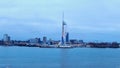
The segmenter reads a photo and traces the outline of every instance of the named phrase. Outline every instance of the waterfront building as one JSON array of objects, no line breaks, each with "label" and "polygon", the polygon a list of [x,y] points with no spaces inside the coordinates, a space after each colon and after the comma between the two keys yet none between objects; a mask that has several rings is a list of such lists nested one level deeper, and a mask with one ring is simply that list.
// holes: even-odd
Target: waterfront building
[{"label": "waterfront building", "polygon": [[30,45],[31,44],[35,44],[40,43],[40,38],[33,38],[29,40]]},{"label": "waterfront building", "polygon": [[83,40],[79,40],[80,45],[81,44],[85,42]]},{"label": "waterfront building", "polygon": [[10,36],[8,34],[4,34],[3,39],[4,43],[10,43]]},{"label": "waterfront building", "polygon": [[3,40],[0,40],[0,45],[4,45],[4,44]]},{"label": "waterfront building", "polygon": [[47,42],[47,37],[44,36],[43,39],[43,44],[46,44]]},{"label": "waterfront building", "polygon": [[79,43],[77,39],[71,39],[70,42],[72,44],[78,44]]},{"label": "waterfront building", "polygon": [[60,41],[60,40],[56,41],[53,41],[53,45],[58,45]]},{"label": "waterfront building", "polygon": [[53,45],[53,40],[51,39],[49,39],[48,42],[49,45]]}]

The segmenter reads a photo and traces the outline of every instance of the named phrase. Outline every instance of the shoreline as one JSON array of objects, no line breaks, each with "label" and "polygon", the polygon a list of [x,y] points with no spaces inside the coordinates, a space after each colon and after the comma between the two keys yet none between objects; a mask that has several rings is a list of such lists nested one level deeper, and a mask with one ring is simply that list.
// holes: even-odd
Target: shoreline
[{"label": "shoreline", "polygon": [[28,46],[18,45],[0,45],[2,47],[29,47],[33,48],[31,47],[44,48],[59,48],[63,49],[61,48],[65,49],[78,48],[93,48],[104,49],[108,48],[112,49],[116,49],[120,48],[120,47],[84,47],[76,46],[78,47],[74,46],[65,46],[61,45],[63,46],[58,46],[54,45],[54,46],[49,45],[43,46],[44,45],[40,46],[30,46],[26,45]]}]

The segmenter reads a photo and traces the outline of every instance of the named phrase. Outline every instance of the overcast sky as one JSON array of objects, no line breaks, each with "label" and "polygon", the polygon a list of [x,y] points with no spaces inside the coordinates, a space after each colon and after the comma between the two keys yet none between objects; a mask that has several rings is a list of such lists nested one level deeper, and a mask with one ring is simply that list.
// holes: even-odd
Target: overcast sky
[{"label": "overcast sky", "polygon": [[3,38],[3,34],[9,34],[12,38],[13,39],[22,40],[26,40],[30,38],[38,37],[42,38],[42,36],[47,36],[48,38],[57,39],[61,39],[61,32],[62,14],[64,10],[65,18],[64,17],[66,24],[67,22],[68,27],[67,27],[70,34],[70,38],[72,39],[76,38],[77,39],[82,39],[86,41],[120,41],[120,0],[0,0],[0,36],[1,40]]}]

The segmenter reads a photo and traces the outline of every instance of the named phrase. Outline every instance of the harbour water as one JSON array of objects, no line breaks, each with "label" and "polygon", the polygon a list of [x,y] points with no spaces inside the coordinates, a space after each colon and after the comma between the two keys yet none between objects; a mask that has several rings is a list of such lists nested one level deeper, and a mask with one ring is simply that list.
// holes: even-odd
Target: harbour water
[{"label": "harbour water", "polygon": [[69,49],[53,48],[45,48],[29,47],[0,47],[0,68],[120,68],[120,49],[118,48],[119,49],[105,48],[73,48]]}]

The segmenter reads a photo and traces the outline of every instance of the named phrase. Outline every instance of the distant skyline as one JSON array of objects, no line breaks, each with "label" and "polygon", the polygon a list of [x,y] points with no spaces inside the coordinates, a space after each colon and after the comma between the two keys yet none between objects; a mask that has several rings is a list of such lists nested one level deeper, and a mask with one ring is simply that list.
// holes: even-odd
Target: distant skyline
[{"label": "distant skyline", "polygon": [[4,38],[3,37],[3,34],[9,34],[13,40],[27,40],[31,38],[38,37],[42,38],[43,36],[47,36],[49,40],[49,38],[51,38],[55,40],[61,40],[61,33],[62,27],[61,29],[62,23],[62,16],[63,10],[65,15],[64,19],[68,26],[68,30],[70,35],[70,39],[81,39],[87,41],[116,41],[120,42],[120,8],[119,10],[120,5],[120,1],[118,0],[99,0],[101,1],[95,0],[1,0],[0,3],[0,39]]}]

